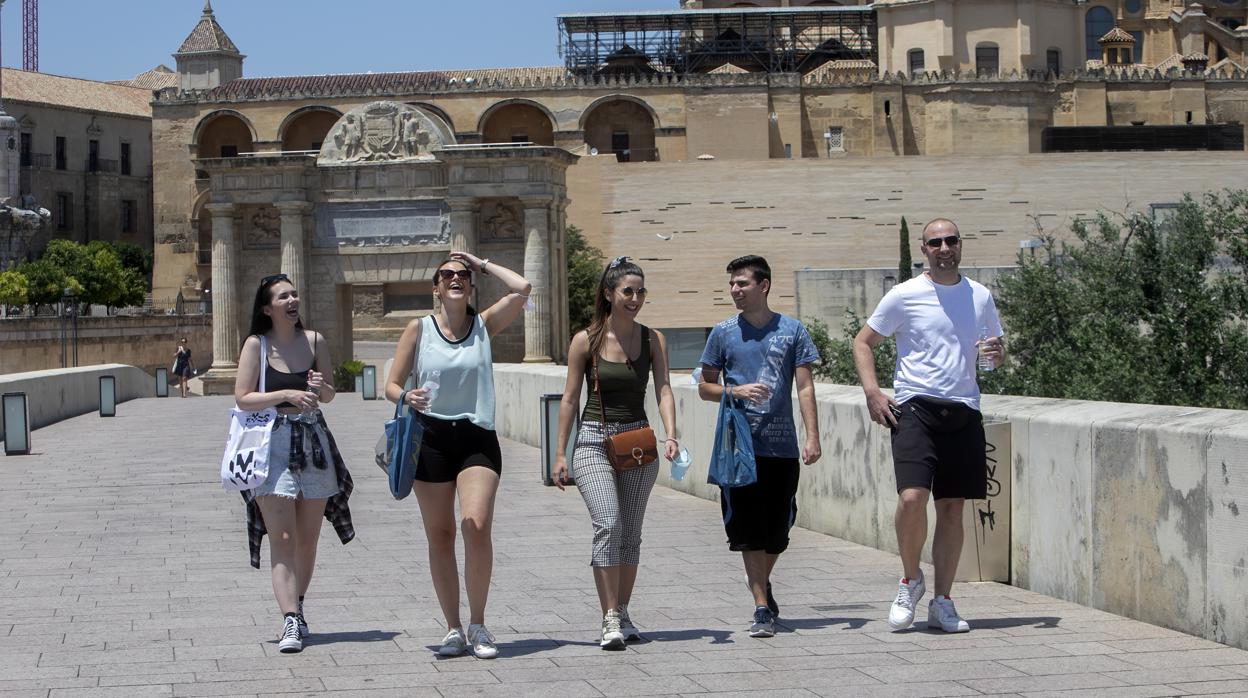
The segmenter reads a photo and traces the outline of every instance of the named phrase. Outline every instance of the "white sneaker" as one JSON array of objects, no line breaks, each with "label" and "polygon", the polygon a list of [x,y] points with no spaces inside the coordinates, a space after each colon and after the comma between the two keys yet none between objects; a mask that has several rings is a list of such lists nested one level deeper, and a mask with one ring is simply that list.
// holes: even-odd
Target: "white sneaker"
[{"label": "white sneaker", "polygon": [[279,638],[278,648],[281,653],[294,653],[301,652],[303,645],[302,637],[298,626],[298,622],[295,616],[285,616],[283,630]]},{"label": "white sneaker", "polygon": [[628,610],[627,605],[620,605],[618,609],[620,624],[619,622],[620,630],[626,642],[641,641],[643,638],[636,626],[632,623]]},{"label": "white sneaker", "polygon": [[615,609],[607,611],[603,618],[600,645],[601,649],[608,650],[621,650],[625,649],[625,636],[621,629],[621,620],[619,611]]},{"label": "white sneaker", "polygon": [[449,631],[442,642],[442,644],[438,651],[438,655],[446,657],[453,657],[462,655],[467,651],[468,645],[462,629],[456,628]]},{"label": "white sneaker", "polygon": [[951,598],[939,594],[929,603],[927,624],[929,629],[940,629],[949,633],[957,633],[968,632],[970,628],[969,624],[959,616]]},{"label": "white sneaker", "polygon": [[910,627],[914,620],[916,609],[926,590],[922,571],[920,571],[918,578],[900,583],[897,596],[891,607],[888,621],[891,628],[895,630],[902,630]]},{"label": "white sneaker", "polygon": [[474,656],[480,659],[491,659],[496,657],[498,653],[494,638],[483,624],[470,624],[467,639]]}]

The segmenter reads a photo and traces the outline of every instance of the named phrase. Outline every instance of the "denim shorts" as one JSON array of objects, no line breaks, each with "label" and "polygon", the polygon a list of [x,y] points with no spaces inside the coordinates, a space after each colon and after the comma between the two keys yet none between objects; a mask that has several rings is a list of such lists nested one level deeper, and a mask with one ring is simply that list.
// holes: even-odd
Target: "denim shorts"
[{"label": "denim shorts", "polygon": [[[304,414],[279,414],[274,423],[270,438],[269,469],[267,480],[253,491],[254,497],[270,495],[293,499],[316,499],[329,498],[339,492],[334,464],[335,457],[324,420],[319,410]],[[292,444],[292,438],[297,434],[302,443]]]}]

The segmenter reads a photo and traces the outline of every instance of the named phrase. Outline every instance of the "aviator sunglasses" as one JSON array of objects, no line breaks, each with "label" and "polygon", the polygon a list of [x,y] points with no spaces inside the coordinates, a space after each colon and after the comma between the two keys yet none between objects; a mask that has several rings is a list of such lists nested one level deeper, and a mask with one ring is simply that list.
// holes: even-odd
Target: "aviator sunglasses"
[{"label": "aviator sunglasses", "polygon": [[946,244],[951,248],[957,247],[960,242],[960,237],[957,235],[950,235],[950,236],[931,238],[925,241],[925,243],[929,248],[936,249],[940,249],[942,244]]},{"label": "aviator sunglasses", "polygon": [[647,295],[648,291],[647,289],[643,287],[635,290],[633,287],[626,287],[618,289],[621,294],[630,299],[635,298],[633,297],[643,298]]}]

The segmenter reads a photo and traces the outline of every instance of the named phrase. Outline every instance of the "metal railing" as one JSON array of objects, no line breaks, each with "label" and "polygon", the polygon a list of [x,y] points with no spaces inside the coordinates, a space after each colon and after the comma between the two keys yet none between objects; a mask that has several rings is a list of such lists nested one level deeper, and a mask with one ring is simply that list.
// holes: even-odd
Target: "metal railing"
[{"label": "metal railing", "polygon": [[26,167],[34,167],[38,168],[51,169],[52,165],[52,155],[44,153],[24,152],[21,155],[21,166]]}]

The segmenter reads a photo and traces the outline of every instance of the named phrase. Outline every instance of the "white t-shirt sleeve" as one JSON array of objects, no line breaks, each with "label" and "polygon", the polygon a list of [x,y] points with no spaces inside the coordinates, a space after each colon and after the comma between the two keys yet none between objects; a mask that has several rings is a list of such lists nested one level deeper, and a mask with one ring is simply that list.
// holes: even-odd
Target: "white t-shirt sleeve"
[{"label": "white t-shirt sleeve", "polygon": [[988,329],[990,337],[1002,337],[1003,331],[993,297],[989,294],[986,301],[984,309],[984,323]]},{"label": "white t-shirt sleeve", "polygon": [[897,331],[903,320],[903,305],[901,295],[894,286],[883,298],[867,321],[867,325],[880,335],[890,337]]}]

